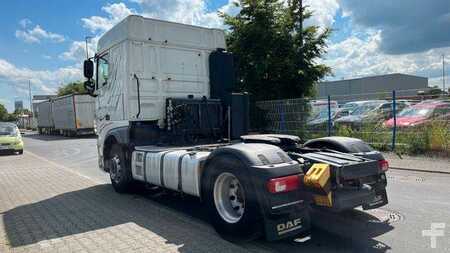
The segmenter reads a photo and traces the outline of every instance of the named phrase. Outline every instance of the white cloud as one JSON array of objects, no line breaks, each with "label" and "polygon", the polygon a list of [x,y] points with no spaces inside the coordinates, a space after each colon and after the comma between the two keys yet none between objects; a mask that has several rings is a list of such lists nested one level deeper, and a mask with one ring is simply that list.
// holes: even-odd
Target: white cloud
[{"label": "white cloud", "polygon": [[[240,11],[240,7],[236,7],[234,3],[238,1],[234,0],[230,0],[216,11],[208,11],[206,1],[204,0],[134,0],[134,2],[139,3],[142,7],[143,11],[142,15],[154,18],[189,24],[198,25],[208,27],[224,28],[223,21],[219,16],[218,11],[232,15],[236,15]],[[339,6],[337,0],[306,0],[304,4],[310,6],[310,10],[314,11],[314,16],[309,19],[305,22],[306,25],[331,26],[334,22],[334,18]],[[279,0],[283,2],[287,0]]]},{"label": "white cloud", "polygon": [[235,0],[230,0],[224,5],[214,11],[208,11],[206,0],[132,0],[141,5],[143,12],[139,14],[148,17],[165,20],[187,24],[218,28],[224,28],[223,21],[219,16],[218,12],[226,13],[230,15],[235,15],[239,12],[240,8],[235,6],[234,2],[238,2]]},{"label": "white cloud", "polygon": [[66,67],[62,67],[53,71],[45,70],[34,70],[27,68],[20,68],[3,59],[0,59],[0,79],[6,80],[8,83],[12,83],[15,90],[21,93],[28,93],[27,86],[29,80],[34,90],[44,93],[49,93],[51,94],[56,92],[57,88],[60,84],[83,79],[82,78],[81,67],[80,65]]},{"label": "white cloud", "polygon": [[[82,19],[83,26],[95,34],[103,33],[111,28],[127,16],[133,14],[159,19],[182,23],[207,27],[224,28],[223,21],[218,14],[220,12],[235,15],[240,11],[240,7],[235,7],[236,0],[230,0],[224,5],[213,11],[208,10],[206,0],[131,0],[141,6],[142,12],[139,13],[133,9],[128,8],[124,3],[109,4],[101,8],[107,15],[106,17],[100,16],[93,16]],[[314,12],[314,16],[305,22],[308,25],[331,26],[334,22],[334,17],[339,7],[337,0],[308,0],[304,3]]]},{"label": "white cloud", "polygon": [[313,11],[313,16],[305,21],[305,26],[311,25],[315,25],[321,27],[331,27],[334,23],[336,14],[339,9],[339,5],[338,0],[306,0],[304,3],[305,6],[310,6],[309,10]]},{"label": "white cloud", "polygon": [[[142,5],[143,13],[138,13],[134,10],[129,8],[123,3],[109,4],[101,8],[107,15],[106,17],[98,16],[93,16],[86,18],[82,18],[83,27],[87,29],[91,32],[96,35],[90,42],[88,46],[91,56],[95,51],[98,40],[102,34],[129,15],[135,14],[183,23],[213,27],[222,27],[222,21],[219,17],[217,11],[211,12],[207,11],[205,2],[201,0],[135,0],[136,3]],[[86,56],[84,41],[73,41],[69,49],[58,56],[61,59],[81,62]],[[229,14],[235,14],[240,10],[232,3],[236,0],[231,0],[226,4],[217,10]]]},{"label": "white cloud", "polygon": [[[59,58],[63,60],[70,60],[80,62],[84,59],[86,58],[86,46],[85,41],[73,41],[68,51],[64,52],[63,53],[59,55]],[[93,56],[96,50],[96,46],[99,38],[99,36],[95,36],[97,37],[91,38],[88,42],[88,44],[89,56]]]},{"label": "white cloud", "polygon": [[380,49],[384,52],[390,54],[403,54],[420,52],[424,52],[430,49],[450,46],[450,33],[447,32],[450,25],[450,2],[446,0],[420,1],[422,0],[380,0],[372,1],[350,0],[341,0],[339,2],[344,13],[349,16],[354,24],[369,29],[376,29],[381,31],[381,40]]},{"label": "white cloud", "polygon": [[154,18],[177,22],[181,23],[211,27],[221,27],[221,21],[216,12],[208,12],[205,0],[139,0],[138,2],[141,4],[144,12],[143,15]]},{"label": "white cloud", "polygon": [[[113,4],[109,4],[101,8],[107,15],[107,17],[93,16],[86,18],[81,19],[84,28],[88,29],[91,33],[95,34],[95,37],[91,38],[88,44],[89,56],[92,56],[96,51],[96,47],[98,40],[103,33],[110,29],[116,24],[122,20],[129,15],[136,14],[135,10],[129,8],[123,3],[117,3]],[[85,41],[73,41],[70,46],[68,50],[59,55],[59,58],[63,60],[81,62],[86,56],[86,48]]]},{"label": "white cloud", "polygon": [[27,26],[32,22],[28,20],[21,20],[20,23],[24,30],[16,30],[15,34],[17,38],[21,39],[28,43],[38,43],[42,41],[40,40],[46,40],[57,43],[64,42],[65,40],[64,36],[44,30],[40,25],[36,25],[33,29],[27,29],[26,30]]},{"label": "white cloud", "polygon": [[236,0],[229,0],[228,3],[218,9],[219,12],[228,14],[234,16],[238,14],[241,8],[235,5]]},{"label": "white cloud", "polygon": [[89,30],[93,33],[100,32],[102,33],[108,30],[113,26],[129,15],[136,13],[133,9],[129,9],[124,3],[116,3],[114,4],[109,4],[103,7],[102,6],[102,10],[108,14],[108,17],[93,16],[88,18],[82,18],[83,26]]},{"label": "white cloud", "polygon": [[381,40],[381,31],[372,31],[362,35],[353,35],[340,42],[330,45],[326,58],[323,62],[332,67],[335,75],[333,79],[352,78],[364,76],[392,73],[401,73],[424,76],[430,78],[430,84],[440,84],[436,80],[440,78],[442,71],[441,55],[445,53],[450,56],[450,47],[429,50],[424,52],[399,55],[384,54],[380,48]]}]

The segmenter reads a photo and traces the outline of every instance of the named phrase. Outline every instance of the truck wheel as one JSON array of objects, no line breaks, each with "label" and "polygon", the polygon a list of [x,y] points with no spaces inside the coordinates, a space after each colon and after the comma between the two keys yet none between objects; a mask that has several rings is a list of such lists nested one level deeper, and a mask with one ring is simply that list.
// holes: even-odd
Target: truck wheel
[{"label": "truck wheel", "polygon": [[114,144],[111,149],[109,157],[109,163],[110,165],[109,172],[112,185],[116,192],[121,193],[125,193],[129,191],[132,183],[132,178],[131,171],[125,159],[125,155],[123,149],[118,144]]},{"label": "truck wheel", "polygon": [[18,153],[20,155],[24,154],[23,153],[23,149],[21,150],[19,150]]},{"label": "truck wheel", "polygon": [[247,241],[255,239],[262,235],[262,218],[255,193],[247,175],[247,170],[245,165],[237,159],[231,156],[222,156],[214,159],[205,170],[205,174],[203,178],[203,195],[209,216],[212,224],[216,231],[225,239],[231,241]]}]

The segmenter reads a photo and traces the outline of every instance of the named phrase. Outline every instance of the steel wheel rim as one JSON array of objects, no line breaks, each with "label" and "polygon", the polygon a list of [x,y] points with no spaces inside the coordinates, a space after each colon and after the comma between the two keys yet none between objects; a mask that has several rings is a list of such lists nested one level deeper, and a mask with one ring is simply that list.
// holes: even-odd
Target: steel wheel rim
[{"label": "steel wheel rim", "polygon": [[117,154],[111,160],[112,167],[110,172],[110,176],[112,180],[116,183],[119,183],[121,178],[121,166],[120,159]]},{"label": "steel wheel rim", "polygon": [[215,181],[214,186],[214,200],[217,211],[222,218],[224,220],[229,223],[237,223],[242,217],[244,213],[245,209],[245,199],[244,195],[243,188],[238,179],[231,173],[226,172],[219,175]]}]

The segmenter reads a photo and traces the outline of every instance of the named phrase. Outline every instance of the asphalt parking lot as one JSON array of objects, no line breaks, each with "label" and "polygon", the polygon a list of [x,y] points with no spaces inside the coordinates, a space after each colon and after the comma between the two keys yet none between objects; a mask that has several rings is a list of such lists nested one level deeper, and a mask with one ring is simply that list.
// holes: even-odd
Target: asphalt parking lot
[{"label": "asphalt parking lot", "polygon": [[[115,193],[110,185],[108,175],[97,169],[96,142],[94,138],[73,139],[53,136],[27,135],[25,139],[25,155],[0,156],[0,252],[211,252],[420,252],[445,252],[450,250],[450,175],[392,170],[388,173],[388,192],[390,203],[385,207],[367,212],[357,210],[337,216],[319,216],[316,220],[311,240],[301,243],[291,241],[267,242],[262,239],[246,243],[234,244],[221,239],[209,224],[201,202],[196,199],[171,193],[150,190],[133,194],[123,195]],[[431,223],[443,223],[447,225],[445,236],[436,238],[436,249],[431,249],[430,238],[422,235],[422,230],[430,230]]]}]

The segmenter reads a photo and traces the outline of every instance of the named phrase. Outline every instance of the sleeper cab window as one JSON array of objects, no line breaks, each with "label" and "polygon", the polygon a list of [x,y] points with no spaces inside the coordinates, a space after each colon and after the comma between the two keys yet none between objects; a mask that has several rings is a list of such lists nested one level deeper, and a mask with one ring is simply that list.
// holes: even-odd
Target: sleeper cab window
[{"label": "sleeper cab window", "polygon": [[108,54],[106,54],[101,56],[100,56],[97,61],[97,69],[98,73],[97,78],[98,84],[98,88],[100,88],[106,85],[107,85],[108,81],[109,69],[109,59]]}]

